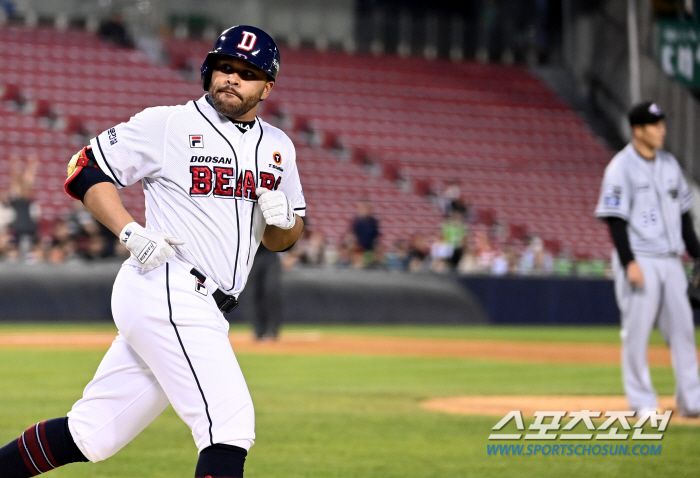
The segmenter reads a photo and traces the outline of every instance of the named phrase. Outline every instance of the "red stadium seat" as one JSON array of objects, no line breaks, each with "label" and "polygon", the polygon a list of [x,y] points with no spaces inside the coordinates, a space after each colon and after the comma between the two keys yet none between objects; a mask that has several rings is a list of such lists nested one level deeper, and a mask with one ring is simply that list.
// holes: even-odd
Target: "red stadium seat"
[{"label": "red stadium seat", "polygon": [[[592,217],[602,172],[612,152],[590,131],[576,113],[523,67],[367,55],[283,49],[281,73],[272,96],[263,106],[263,119],[268,111],[288,114],[300,133],[285,129],[297,139],[305,125],[320,132],[327,146],[344,146],[358,162],[339,160],[326,149],[309,147],[296,139],[298,163],[307,198],[310,222],[338,241],[347,231],[358,201],[371,198],[382,224],[384,246],[415,231],[437,233],[442,217],[426,198],[401,190],[389,179],[405,179],[427,191],[456,180],[471,206],[484,212],[482,220],[504,220],[524,231],[534,232],[576,254],[606,257],[610,246],[605,228]],[[49,90],[34,88],[21,93],[67,119],[80,117],[82,126],[97,134],[149,106],[181,104],[202,94],[200,84],[182,79],[175,70],[149,63],[143,54],[101,43],[95,35],[82,31],[60,31],[46,27],[3,26],[0,30],[0,83],[23,86],[27,72],[34,71],[47,56],[53,68],[38,81],[52,84]],[[38,199],[47,218],[59,217],[69,209],[71,201],[61,195],[66,160],[80,147],[71,135],[77,124],[71,121],[65,131],[49,130],[36,115],[0,110],[0,155],[31,149],[41,155],[50,186],[58,191],[57,196],[42,191]],[[210,41],[173,39],[166,44],[175,66],[198,66],[211,47]],[[143,195],[138,185],[123,190],[124,201],[143,219]],[[379,164],[375,171],[360,163]]]}]

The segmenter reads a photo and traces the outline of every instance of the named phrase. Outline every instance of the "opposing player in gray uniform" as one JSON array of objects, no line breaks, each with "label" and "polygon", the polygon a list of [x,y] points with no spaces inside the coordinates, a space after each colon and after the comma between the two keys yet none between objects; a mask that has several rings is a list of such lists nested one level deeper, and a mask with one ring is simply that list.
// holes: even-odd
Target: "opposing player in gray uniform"
[{"label": "opposing player in gray uniform", "polygon": [[634,106],[628,115],[633,134],[633,140],[611,160],[606,168],[595,216],[607,221],[616,250],[613,256],[616,298],[621,313],[622,363],[623,381],[629,407],[640,414],[657,409],[657,396],[651,381],[647,357],[649,337],[656,323],[670,349],[676,381],[676,400],[678,411],[683,416],[698,416],[700,412],[700,382],[691,305],[686,294],[688,283],[680,257],[685,248],[694,259],[700,257],[700,245],[694,232],[690,212],[692,195],[675,157],[662,149],[666,132],[664,113],[651,101]]}]

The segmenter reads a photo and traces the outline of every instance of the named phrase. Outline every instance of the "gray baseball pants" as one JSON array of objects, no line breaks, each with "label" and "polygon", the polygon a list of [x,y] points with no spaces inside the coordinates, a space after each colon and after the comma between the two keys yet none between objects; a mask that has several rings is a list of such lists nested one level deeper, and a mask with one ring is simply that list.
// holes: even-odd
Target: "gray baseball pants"
[{"label": "gray baseball pants", "polygon": [[671,350],[673,368],[676,380],[675,398],[679,412],[684,415],[700,414],[700,380],[692,311],[687,295],[687,280],[680,257],[651,257],[637,256],[636,260],[642,269],[644,277],[644,288],[633,288],[627,279],[618,257],[614,253],[613,260],[616,299],[621,312],[622,364],[623,382],[630,410],[657,409],[657,394],[652,385],[647,356],[649,339],[655,323]]}]

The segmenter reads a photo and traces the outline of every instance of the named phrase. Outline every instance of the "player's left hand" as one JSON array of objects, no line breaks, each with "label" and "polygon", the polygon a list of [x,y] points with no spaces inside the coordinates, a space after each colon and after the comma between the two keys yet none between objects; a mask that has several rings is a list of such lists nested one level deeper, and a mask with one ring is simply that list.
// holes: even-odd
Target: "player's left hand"
[{"label": "player's left hand", "polygon": [[132,254],[146,273],[162,265],[169,259],[175,256],[175,249],[171,246],[177,246],[184,245],[186,242],[174,236],[157,231],[145,229],[136,222],[133,222],[126,225],[122,230],[119,236],[120,241]]},{"label": "player's left hand", "polygon": [[256,194],[258,198],[258,204],[260,207],[267,224],[287,230],[294,227],[296,220],[296,216],[290,201],[282,191],[272,191],[266,188],[260,187],[256,189]]}]

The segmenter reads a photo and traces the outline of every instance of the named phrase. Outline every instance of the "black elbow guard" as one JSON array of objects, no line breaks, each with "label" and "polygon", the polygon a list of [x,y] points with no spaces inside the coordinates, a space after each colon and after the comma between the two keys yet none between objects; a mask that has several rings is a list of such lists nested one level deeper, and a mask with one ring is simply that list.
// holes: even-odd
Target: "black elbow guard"
[{"label": "black elbow guard", "polygon": [[68,168],[68,177],[64,185],[64,188],[67,194],[75,199],[82,200],[89,189],[96,184],[104,182],[108,182],[113,183],[113,180],[106,175],[98,166],[90,147],[89,146],[84,148],[73,157],[70,162]]}]

